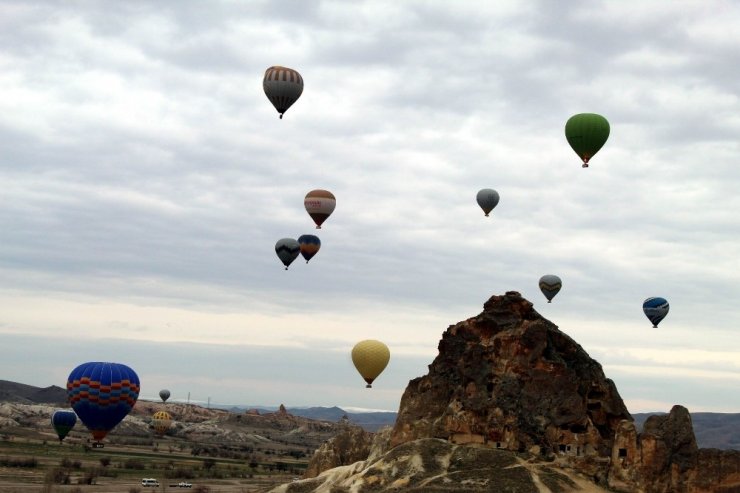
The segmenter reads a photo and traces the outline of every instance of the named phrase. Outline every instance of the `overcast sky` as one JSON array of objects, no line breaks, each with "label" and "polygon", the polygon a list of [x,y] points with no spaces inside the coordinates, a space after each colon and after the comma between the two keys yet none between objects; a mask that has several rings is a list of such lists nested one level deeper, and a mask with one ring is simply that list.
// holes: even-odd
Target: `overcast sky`
[{"label": "overcast sky", "polygon": [[[8,0],[0,3],[0,378],[36,385],[64,385],[71,369],[87,360],[112,360],[131,365],[142,379],[142,398],[153,398],[166,386],[175,398],[229,404],[316,405],[395,410],[408,380],[426,373],[444,329],[479,313],[489,296],[518,290],[546,317],[581,344],[614,381],[631,412],[667,411],[678,402],[693,411],[740,412],[740,36],[740,3],[726,1],[524,2],[425,1],[75,2]],[[581,111],[603,114],[612,126],[609,140],[585,170],[564,137],[564,123]],[[295,68],[306,81],[303,95],[281,121],[261,89],[264,70],[273,64]],[[392,351],[391,363],[372,390],[367,390],[348,358],[353,344],[368,337],[385,341]],[[323,246],[308,265],[300,258],[285,272],[273,249],[278,238],[318,233]],[[338,207],[319,232],[302,206],[305,193],[318,187],[333,191]],[[656,330],[642,314],[642,301],[651,296],[667,297],[671,311]],[[561,293],[548,306],[536,283],[543,274],[558,274],[564,282]],[[487,219],[474,201],[479,188],[496,188],[502,201]]]}]

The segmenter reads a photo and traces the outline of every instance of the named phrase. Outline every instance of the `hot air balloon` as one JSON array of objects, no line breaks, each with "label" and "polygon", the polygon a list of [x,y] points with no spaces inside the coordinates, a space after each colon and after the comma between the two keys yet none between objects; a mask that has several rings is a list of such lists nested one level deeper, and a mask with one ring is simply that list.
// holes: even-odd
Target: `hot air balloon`
[{"label": "hot air balloon", "polygon": [[170,395],[170,391],[166,389],[162,389],[159,393],[159,397],[160,397],[163,403],[167,401],[171,394]]},{"label": "hot air balloon", "polygon": [[77,415],[90,431],[94,439],[99,442],[129,413],[137,401],[140,389],[138,375],[129,367],[120,363],[97,362],[88,362],[80,365],[70,373],[67,383],[68,400]]},{"label": "hot air balloon", "polygon": [[277,255],[285,266],[285,270],[288,270],[288,266],[293,262],[300,252],[300,245],[294,238],[282,238],[275,243],[275,250]]},{"label": "hot air balloon", "polygon": [[540,289],[547,299],[549,303],[560,290],[562,286],[561,280],[558,276],[554,275],[545,275],[540,278],[539,283]]},{"label": "hot air balloon", "polygon": [[157,411],[152,417],[152,424],[154,429],[157,434],[161,436],[165,434],[170,427],[172,422],[172,418],[170,414],[165,411]]},{"label": "hot air balloon", "polygon": [[51,418],[51,423],[59,438],[61,443],[63,440],[75,425],[77,421],[77,416],[73,410],[55,410]]},{"label": "hot air balloon", "polygon": [[300,247],[300,252],[306,261],[307,264],[311,258],[319,251],[321,245],[321,241],[318,237],[314,235],[306,234],[307,235],[302,235],[298,238],[298,242]]},{"label": "hot air balloon", "polygon": [[266,95],[280,115],[281,120],[284,114],[298,99],[302,95],[304,85],[302,76],[295,70],[286,67],[278,66],[271,66],[265,72],[263,83],[263,88]]},{"label": "hot air balloon", "polygon": [[570,145],[583,162],[582,167],[588,167],[589,160],[599,151],[608,139],[610,132],[610,126],[607,120],[603,116],[592,113],[584,113],[574,115],[566,122],[565,129],[566,138]]},{"label": "hot air balloon", "polygon": [[653,322],[653,328],[657,328],[659,323],[665,318],[669,310],[669,304],[666,299],[659,297],[649,297],[643,303],[643,311],[652,324]]},{"label": "hot air balloon", "polygon": [[335,196],[330,191],[318,189],[310,191],[305,197],[304,202],[305,209],[317,225],[317,229],[321,229],[321,226],[326,219],[331,215],[335,208],[336,204]]},{"label": "hot air balloon", "polygon": [[490,212],[495,208],[498,203],[500,198],[498,192],[492,189],[481,189],[477,194],[476,198],[478,205],[482,208],[484,212],[486,217],[488,217]]},{"label": "hot air balloon", "polygon": [[371,388],[373,382],[387,366],[390,358],[390,352],[387,346],[382,342],[375,340],[364,340],[359,342],[353,347],[351,355],[353,363],[357,370],[367,383],[366,387]]}]

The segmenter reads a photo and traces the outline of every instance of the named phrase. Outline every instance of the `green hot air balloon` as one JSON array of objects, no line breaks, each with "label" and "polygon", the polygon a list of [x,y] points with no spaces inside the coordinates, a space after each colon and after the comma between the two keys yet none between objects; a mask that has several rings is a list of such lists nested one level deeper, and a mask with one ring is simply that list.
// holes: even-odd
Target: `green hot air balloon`
[{"label": "green hot air balloon", "polygon": [[610,131],[610,126],[607,120],[603,116],[592,113],[581,113],[573,116],[566,122],[565,129],[565,134],[568,142],[573,149],[583,162],[583,167],[588,167],[589,160],[601,149],[609,137]]}]

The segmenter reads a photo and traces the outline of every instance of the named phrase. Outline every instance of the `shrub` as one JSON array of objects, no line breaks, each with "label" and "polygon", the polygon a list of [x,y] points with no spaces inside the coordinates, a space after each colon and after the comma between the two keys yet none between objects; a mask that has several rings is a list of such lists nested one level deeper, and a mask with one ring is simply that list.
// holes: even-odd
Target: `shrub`
[{"label": "shrub", "polygon": [[70,484],[70,477],[68,472],[63,469],[59,468],[52,468],[46,472],[44,479],[45,484]]},{"label": "shrub", "polygon": [[143,461],[140,459],[131,458],[133,459],[127,459],[124,463],[124,468],[127,469],[141,470],[145,469],[145,465]]}]

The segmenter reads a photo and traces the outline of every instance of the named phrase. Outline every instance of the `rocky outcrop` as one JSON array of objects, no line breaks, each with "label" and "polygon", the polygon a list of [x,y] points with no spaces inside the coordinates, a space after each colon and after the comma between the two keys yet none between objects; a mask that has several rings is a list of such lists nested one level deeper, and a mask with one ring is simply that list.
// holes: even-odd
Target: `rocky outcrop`
[{"label": "rocky outcrop", "polygon": [[396,445],[424,437],[442,438],[455,443],[474,443],[514,451],[528,451],[547,456],[561,454],[579,457],[607,457],[611,452],[614,433],[620,422],[631,418],[613,382],[605,377],[600,364],[588,356],[581,346],[534,310],[532,304],[514,291],[501,296],[493,296],[485,304],[481,314],[448,328],[439,344],[439,354],[430,366],[428,375],[411,381],[403,395],[391,442]]},{"label": "rocky outcrop", "polygon": [[609,486],[617,491],[653,493],[679,493],[740,492],[740,452],[697,448],[690,415],[687,409],[681,406],[674,406],[668,415],[652,416],[645,422],[642,433],[637,433],[633,423],[623,422],[618,428],[611,457],[609,472]]},{"label": "rocky outcrop", "polygon": [[427,438],[407,442],[394,448],[375,461],[364,461],[328,470],[314,478],[287,484],[271,490],[271,493],[317,493],[322,492],[341,493],[428,492],[432,493],[473,492],[561,493],[572,491],[585,491],[596,493],[608,491],[571,471],[561,469],[546,463],[529,462],[511,452],[478,445],[456,445],[444,440]]},{"label": "rocky outcrop", "polygon": [[304,474],[304,478],[312,478],[329,469],[352,464],[367,459],[370,454],[372,442],[372,434],[357,426],[344,425],[342,431],[319,448],[311,459]]}]

